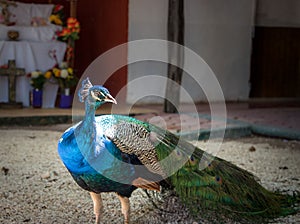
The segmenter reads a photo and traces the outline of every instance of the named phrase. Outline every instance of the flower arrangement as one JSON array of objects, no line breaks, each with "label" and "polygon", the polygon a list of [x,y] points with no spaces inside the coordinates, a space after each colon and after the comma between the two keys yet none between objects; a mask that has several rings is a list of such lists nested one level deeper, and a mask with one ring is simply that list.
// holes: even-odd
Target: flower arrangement
[{"label": "flower arrangement", "polygon": [[38,90],[42,90],[45,83],[50,77],[46,76],[45,74],[40,71],[35,71],[31,72],[28,76],[32,79],[30,79],[30,83],[33,88]]},{"label": "flower arrangement", "polygon": [[65,59],[69,64],[73,65],[74,61],[74,50],[75,40],[79,40],[80,25],[77,19],[73,17],[69,17],[67,20],[67,24],[62,30],[57,32],[57,39],[61,41],[67,42],[67,49]]},{"label": "flower arrangement", "polygon": [[65,20],[65,16],[63,10],[63,6],[59,4],[58,4],[56,5],[55,5],[52,11],[52,13],[49,18],[50,22],[56,25],[63,25],[64,22],[63,21]]},{"label": "flower arrangement", "polygon": [[69,17],[67,20],[67,25],[62,30],[57,33],[58,39],[64,41],[68,41],[69,39],[73,40],[77,40],[79,39],[80,25],[77,19],[73,17]]},{"label": "flower arrangement", "polygon": [[45,72],[45,77],[54,77],[57,81],[59,85],[61,91],[63,91],[66,89],[68,89],[76,85],[78,81],[77,77],[75,76],[74,75],[73,68],[69,67],[67,63],[66,62],[62,62],[60,66],[55,66],[51,69]]}]

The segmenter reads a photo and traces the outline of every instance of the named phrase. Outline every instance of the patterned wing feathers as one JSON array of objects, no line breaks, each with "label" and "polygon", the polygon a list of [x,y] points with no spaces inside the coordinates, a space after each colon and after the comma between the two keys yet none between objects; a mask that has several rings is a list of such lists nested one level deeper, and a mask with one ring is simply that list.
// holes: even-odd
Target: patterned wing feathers
[{"label": "patterned wing feathers", "polygon": [[151,134],[146,128],[141,125],[133,123],[126,122],[121,120],[118,124],[114,125],[108,130],[104,133],[108,138],[112,140],[121,151],[128,154],[136,155],[142,164],[146,166],[148,170],[163,177],[166,176],[160,166],[155,147],[153,143]]}]

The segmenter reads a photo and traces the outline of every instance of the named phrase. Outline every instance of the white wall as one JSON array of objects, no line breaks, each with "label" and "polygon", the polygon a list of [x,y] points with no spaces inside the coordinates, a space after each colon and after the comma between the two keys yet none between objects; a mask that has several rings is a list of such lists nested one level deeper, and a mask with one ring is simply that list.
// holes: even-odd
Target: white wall
[{"label": "white wall", "polygon": [[[251,47],[251,38],[254,10],[254,0],[185,0],[185,46],[194,51],[204,59],[212,69],[220,83],[226,100],[232,100],[247,99],[249,94],[250,63]],[[168,0],[129,0],[129,40],[135,40],[149,38],[167,39],[167,20]],[[167,65],[163,63],[145,62],[129,65],[128,70],[128,82],[144,75],[160,75],[166,77],[167,69]],[[131,86],[128,88],[127,101],[134,104],[146,88],[156,89],[158,93],[164,94],[165,83],[157,83],[154,79],[152,83],[149,81],[142,86]],[[183,87],[188,90],[194,101],[206,101],[206,97],[201,90],[189,76],[185,74],[183,80]],[[142,102],[153,103],[161,102],[163,101],[152,97],[142,100]],[[189,98],[182,94],[181,99],[182,102],[189,102]],[[128,48],[129,56],[134,53]]]},{"label": "white wall", "polygon": [[256,25],[260,26],[275,27],[300,27],[300,1],[298,0],[258,0],[257,4]]},{"label": "white wall", "polygon": [[[167,32],[166,28],[167,24],[167,20],[168,2],[167,0],[129,0],[129,41],[135,40],[146,39],[166,39]],[[163,63],[156,62],[150,61],[145,61],[137,63],[128,66],[128,82],[129,82],[143,76],[154,75],[159,75],[166,76],[167,70],[167,66]],[[151,89],[155,89],[158,95],[163,95],[164,93],[165,83],[158,83],[156,79],[150,80],[148,78],[146,85],[130,85],[127,89],[127,101],[130,103],[135,103],[141,94],[143,96],[143,92],[151,92]],[[157,97],[153,97],[149,97],[141,100],[141,102],[148,103],[153,103],[162,102],[162,99],[158,99]],[[128,52],[129,56],[134,53],[129,46]]]}]

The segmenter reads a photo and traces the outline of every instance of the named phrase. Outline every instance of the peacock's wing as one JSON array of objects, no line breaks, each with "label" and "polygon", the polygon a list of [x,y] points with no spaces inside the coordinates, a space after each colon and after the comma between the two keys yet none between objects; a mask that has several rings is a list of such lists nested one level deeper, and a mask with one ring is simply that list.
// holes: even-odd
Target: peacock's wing
[{"label": "peacock's wing", "polygon": [[[123,116],[114,115],[114,123],[109,128],[105,130],[104,135],[109,139],[117,146],[119,150],[127,156],[131,157],[130,162],[137,166],[135,168],[137,175],[137,179],[133,181],[132,185],[139,187],[154,190],[159,190],[159,181],[162,180],[165,174],[159,163],[158,156],[156,150],[155,145],[152,140],[151,132],[148,128],[147,124],[132,118]],[[137,157],[138,162],[134,161],[133,157]]]}]

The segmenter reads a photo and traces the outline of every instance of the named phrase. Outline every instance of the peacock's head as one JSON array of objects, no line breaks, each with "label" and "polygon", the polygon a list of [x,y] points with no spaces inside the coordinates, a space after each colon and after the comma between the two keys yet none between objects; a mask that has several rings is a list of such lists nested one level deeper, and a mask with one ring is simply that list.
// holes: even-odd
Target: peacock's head
[{"label": "peacock's head", "polygon": [[86,102],[91,105],[94,105],[96,109],[97,108],[103,104],[107,102],[117,104],[117,101],[113,98],[109,92],[105,87],[98,85],[93,86],[90,81],[89,78],[87,78],[82,81],[82,86],[78,94],[80,102]]}]

